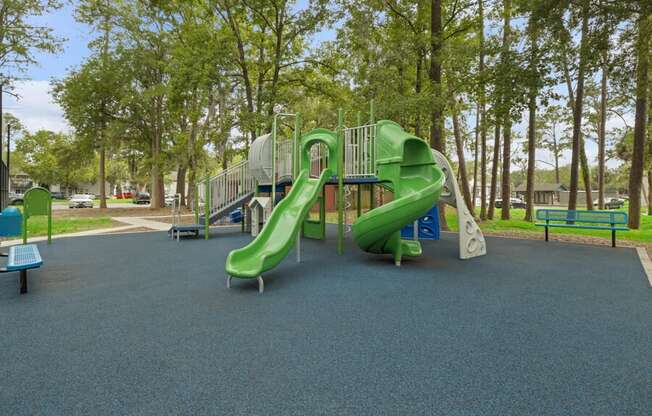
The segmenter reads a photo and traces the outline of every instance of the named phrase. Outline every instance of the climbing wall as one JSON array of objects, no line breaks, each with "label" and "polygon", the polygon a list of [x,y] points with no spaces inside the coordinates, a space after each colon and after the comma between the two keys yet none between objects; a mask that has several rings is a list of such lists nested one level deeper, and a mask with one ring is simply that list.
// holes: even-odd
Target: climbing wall
[{"label": "climbing wall", "polygon": [[484,237],[479,227],[465,204],[453,171],[450,164],[444,155],[433,149],[432,153],[436,163],[444,172],[446,179],[445,184],[440,196],[440,201],[457,208],[457,212],[459,235],[459,255],[460,259],[467,259],[484,255],[486,254],[486,245]]}]

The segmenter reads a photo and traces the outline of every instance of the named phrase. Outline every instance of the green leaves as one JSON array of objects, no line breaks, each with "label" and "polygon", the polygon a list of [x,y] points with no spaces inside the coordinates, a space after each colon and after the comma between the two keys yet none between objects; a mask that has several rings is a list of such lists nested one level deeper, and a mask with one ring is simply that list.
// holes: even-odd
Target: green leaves
[{"label": "green leaves", "polygon": [[33,17],[43,15],[49,11],[61,7],[61,2],[53,0],[2,0],[0,7],[0,84],[10,84],[12,80],[29,66],[36,63],[34,52],[44,52],[55,53],[60,51],[62,39],[56,37],[49,26],[35,24]]}]

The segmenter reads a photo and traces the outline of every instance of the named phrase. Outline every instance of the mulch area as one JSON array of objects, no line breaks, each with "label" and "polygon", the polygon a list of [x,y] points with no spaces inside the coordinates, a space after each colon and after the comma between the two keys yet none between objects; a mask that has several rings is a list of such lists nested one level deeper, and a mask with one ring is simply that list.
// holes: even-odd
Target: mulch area
[{"label": "mulch area", "polygon": [[[186,225],[195,224],[195,216],[193,215],[189,215],[187,216],[181,216],[180,219],[180,224],[182,225]],[[172,224],[172,217],[173,216],[169,215],[168,216],[162,217],[151,218],[151,220],[156,220],[154,221],[170,224]]]},{"label": "mulch area", "polygon": [[[597,245],[604,246],[611,246],[611,239],[581,235],[556,234],[552,233],[549,236],[549,240],[553,242],[555,241],[579,244]],[[512,238],[538,240],[544,240],[544,234],[524,231],[483,231],[484,236],[494,236]],[[650,257],[652,258],[652,244],[623,239],[617,239],[616,244],[620,247],[645,247]]]}]

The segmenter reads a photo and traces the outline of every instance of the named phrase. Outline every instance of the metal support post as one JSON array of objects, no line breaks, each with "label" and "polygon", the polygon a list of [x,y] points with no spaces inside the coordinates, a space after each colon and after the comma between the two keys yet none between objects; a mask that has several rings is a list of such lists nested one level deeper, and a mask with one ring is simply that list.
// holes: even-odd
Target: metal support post
[{"label": "metal support post", "polygon": [[277,154],[276,156],[277,151],[276,147],[277,131],[277,119],[278,115],[274,114],[272,126],[272,172],[271,177],[272,175],[271,196],[271,205],[272,211],[275,207],[276,185],[276,160]]},{"label": "metal support post", "polygon": [[209,236],[209,219],[210,215],[211,193],[210,178],[208,175],[206,178],[205,202],[205,209],[204,228],[205,240],[208,240]]},{"label": "metal support post", "polygon": [[[295,137],[293,149],[294,149],[293,156],[293,185],[296,184],[296,181],[299,174],[299,160],[298,156],[299,152],[299,146],[301,138],[301,114],[297,112],[295,119],[295,126],[294,133]],[[296,239],[296,259],[297,263],[301,263],[301,234],[302,224],[299,224]]]},{"label": "metal support post", "polygon": [[338,149],[338,222],[338,254],[343,254],[344,242],[344,186],[343,182],[344,164],[344,113],[341,107],[338,111],[338,125],[337,129]]}]

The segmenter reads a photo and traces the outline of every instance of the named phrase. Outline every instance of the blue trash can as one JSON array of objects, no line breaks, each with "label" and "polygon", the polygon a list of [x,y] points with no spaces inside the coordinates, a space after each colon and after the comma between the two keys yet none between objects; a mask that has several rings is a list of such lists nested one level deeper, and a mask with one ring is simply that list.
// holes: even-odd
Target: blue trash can
[{"label": "blue trash can", "polygon": [[22,235],[22,227],[23,217],[21,212],[18,208],[14,207],[6,207],[0,214],[0,237],[9,237],[18,236]]}]

